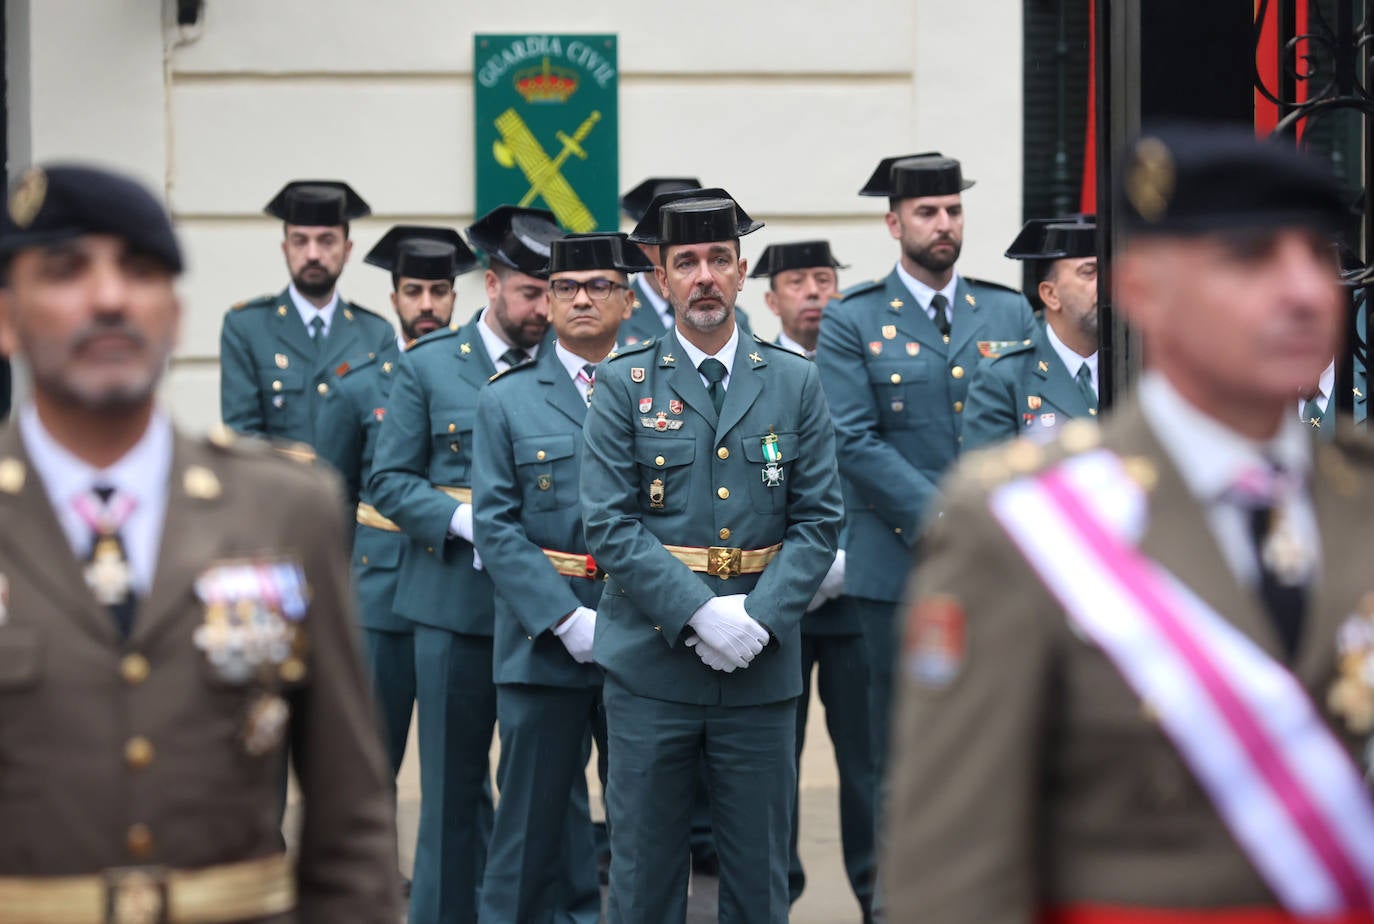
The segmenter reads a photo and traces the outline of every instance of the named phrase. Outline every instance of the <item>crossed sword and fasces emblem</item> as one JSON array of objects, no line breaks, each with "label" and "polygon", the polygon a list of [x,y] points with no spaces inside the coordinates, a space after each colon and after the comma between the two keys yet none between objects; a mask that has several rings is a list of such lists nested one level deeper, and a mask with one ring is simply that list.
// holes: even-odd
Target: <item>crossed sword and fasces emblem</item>
[{"label": "crossed sword and fasces emblem", "polygon": [[587,232],[596,229],[595,219],[561,172],[563,165],[572,154],[585,161],[588,156],[582,144],[602,116],[594,109],[571,136],[561,131],[556,135],[563,148],[554,158],[550,157],[516,110],[510,107],[494,121],[502,139],[493,142],[493,153],[497,162],[507,168],[518,166],[531,185],[518,205],[526,208],[538,196],[542,196],[561,225],[575,232]]}]

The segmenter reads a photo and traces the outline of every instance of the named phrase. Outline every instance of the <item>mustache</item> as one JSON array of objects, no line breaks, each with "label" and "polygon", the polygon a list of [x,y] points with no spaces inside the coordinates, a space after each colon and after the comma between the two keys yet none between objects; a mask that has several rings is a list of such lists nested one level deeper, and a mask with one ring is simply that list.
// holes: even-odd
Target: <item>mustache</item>
[{"label": "mustache", "polygon": [[82,350],[98,339],[114,336],[124,338],[139,348],[146,348],[148,344],[147,337],[139,330],[120,319],[99,319],[80,331],[73,337],[72,346],[74,350]]}]

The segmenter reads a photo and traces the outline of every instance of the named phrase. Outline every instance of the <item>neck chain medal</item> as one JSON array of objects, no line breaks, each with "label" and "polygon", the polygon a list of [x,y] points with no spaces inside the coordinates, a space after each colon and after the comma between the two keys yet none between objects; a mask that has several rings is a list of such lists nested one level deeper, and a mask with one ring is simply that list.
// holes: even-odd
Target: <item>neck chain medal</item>
[{"label": "neck chain medal", "polygon": [[761,446],[765,462],[761,473],[764,484],[769,487],[778,487],[784,478],[781,466],[782,458],[777,435],[770,430],[769,433],[761,438]]}]

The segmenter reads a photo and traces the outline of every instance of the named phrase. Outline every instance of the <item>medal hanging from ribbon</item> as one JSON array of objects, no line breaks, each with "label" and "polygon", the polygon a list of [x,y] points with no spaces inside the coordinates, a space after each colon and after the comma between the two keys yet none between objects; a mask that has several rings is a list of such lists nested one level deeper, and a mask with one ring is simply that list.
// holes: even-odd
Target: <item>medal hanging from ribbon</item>
[{"label": "medal hanging from ribbon", "polygon": [[761,447],[765,462],[761,473],[763,482],[767,487],[778,487],[784,478],[781,466],[783,459],[777,435],[771,431],[761,439]]}]

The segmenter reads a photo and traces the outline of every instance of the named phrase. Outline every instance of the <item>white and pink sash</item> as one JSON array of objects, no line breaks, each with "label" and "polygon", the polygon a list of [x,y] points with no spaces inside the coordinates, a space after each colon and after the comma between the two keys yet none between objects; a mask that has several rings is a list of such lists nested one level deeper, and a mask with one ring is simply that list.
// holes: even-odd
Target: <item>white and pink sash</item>
[{"label": "white and pink sash", "polygon": [[1108,656],[1131,688],[1158,714],[1160,724],[1211,799],[1227,827],[1288,912],[1305,917],[1374,911],[1374,801],[1359,771],[1292,674],[1158,564],[1140,554],[1134,544],[1145,518],[1145,496],[1114,454],[1101,450],[1068,460],[1038,476],[1008,483],[992,494],[992,512],[1065,609],[1072,624]]}]

